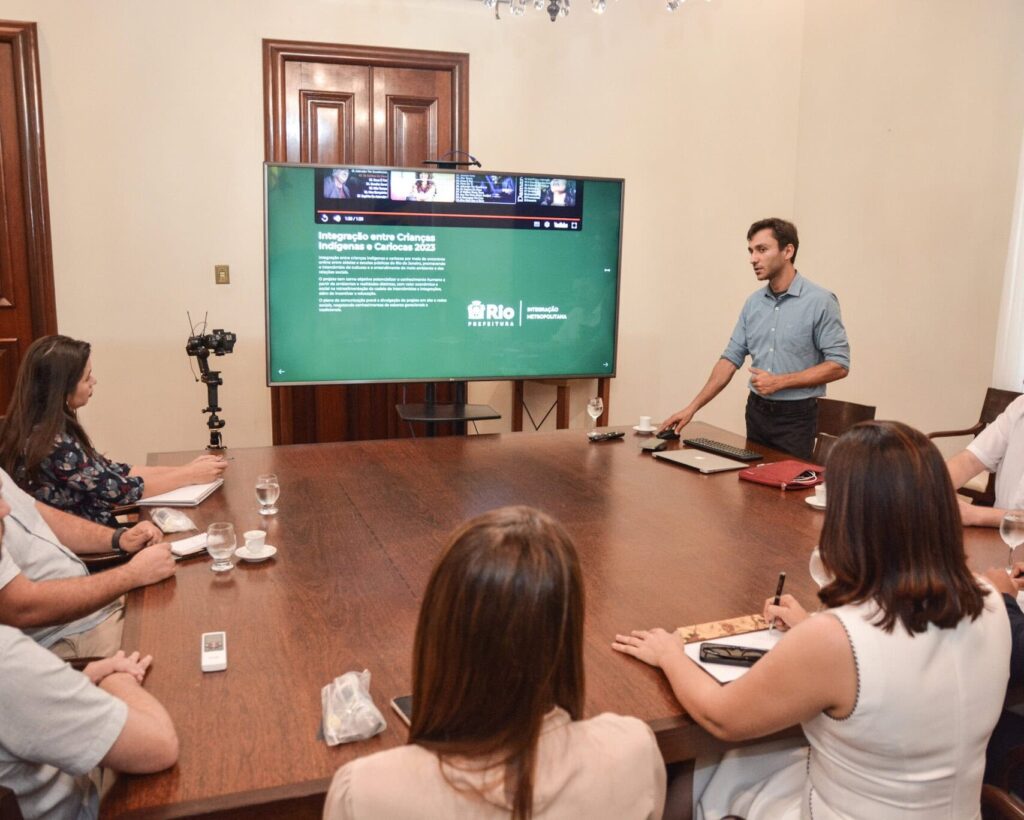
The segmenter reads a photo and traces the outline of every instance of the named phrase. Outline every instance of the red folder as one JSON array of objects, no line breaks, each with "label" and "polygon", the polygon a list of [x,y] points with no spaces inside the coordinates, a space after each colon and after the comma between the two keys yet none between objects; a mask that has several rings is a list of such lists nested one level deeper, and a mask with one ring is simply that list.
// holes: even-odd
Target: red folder
[{"label": "red folder", "polygon": [[793,459],[770,463],[765,463],[750,467],[739,472],[739,478],[757,483],[778,487],[784,490],[791,489],[803,489],[812,487],[825,481],[824,467]]}]

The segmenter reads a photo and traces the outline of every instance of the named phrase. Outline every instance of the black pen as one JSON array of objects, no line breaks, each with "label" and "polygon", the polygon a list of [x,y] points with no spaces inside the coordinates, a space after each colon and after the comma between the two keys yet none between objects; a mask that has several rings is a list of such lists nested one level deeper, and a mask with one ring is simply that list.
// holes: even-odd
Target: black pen
[{"label": "black pen", "polygon": [[[773,602],[773,606],[779,606],[781,596],[786,578],[786,574],[783,570],[779,575],[777,586]],[[773,617],[769,624],[769,634],[773,631],[775,624],[775,618]]]}]

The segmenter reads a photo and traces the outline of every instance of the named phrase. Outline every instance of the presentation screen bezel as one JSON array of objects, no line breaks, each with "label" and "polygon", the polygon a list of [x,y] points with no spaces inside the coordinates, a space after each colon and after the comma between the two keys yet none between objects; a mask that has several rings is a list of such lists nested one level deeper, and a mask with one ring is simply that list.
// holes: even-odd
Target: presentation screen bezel
[{"label": "presentation screen bezel", "polygon": [[[541,379],[571,379],[614,378],[617,374],[618,336],[622,274],[622,255],[624,224],[625,178],[561,173],[551,173],[528,171],[508,171],[477,168],[448,170],[431,167],[385,166],[355,163],[305,163],[263,162],[264,270],[265,374],[267,387],[374,384],[413,384],[470,381],[499,381]],[[467,375],[456,373],[423,377],[364,379],[349,379],[280,381],[272,378],[270,295],[269,200],[269,170],[276,167],[314,169],[342,168],[421,173],[468,173],[519,177],[560,178],[583,181],[611,182],[620,185],[618,224],[618,236],[614,291],[614,314],[612,322],[612,350],[609,370],[591,372],[566,372],[545,371],[536,373]]]}]

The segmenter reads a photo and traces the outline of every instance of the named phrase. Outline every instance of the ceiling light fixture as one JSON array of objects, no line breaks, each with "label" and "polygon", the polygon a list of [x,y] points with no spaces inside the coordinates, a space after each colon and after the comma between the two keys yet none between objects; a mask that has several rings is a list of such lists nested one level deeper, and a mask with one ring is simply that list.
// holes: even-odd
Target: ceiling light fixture
[{"label": "ceiling light fixture", "polygon": [[[513,16],[522,16],[525,12],[528,5],[532,4],[533,8],[538,11],[545,11],[553,23],[560,17],[568,16],[571,6],[571,0],[482,0],[485,7],[489,9],[494,9],[495,19],[501,19],[500,10],[502,5],[507,5]],[[607,0],[591,0],[591,10],[597,14],[603,14],[607,7]],[[665,8],[671,12],[676,11],[685,0],[667,0]]]}]

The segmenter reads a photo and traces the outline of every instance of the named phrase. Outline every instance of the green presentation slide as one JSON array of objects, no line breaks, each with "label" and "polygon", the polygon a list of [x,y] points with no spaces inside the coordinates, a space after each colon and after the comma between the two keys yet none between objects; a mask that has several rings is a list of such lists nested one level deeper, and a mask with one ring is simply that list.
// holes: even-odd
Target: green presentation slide
[{"label": "green presentation slide", "polygon": [[[561,219],[542,204],[473,203],[445,202],[407,204],[368,186],[364,199],[349,193],[359,179],[355,171],[345,184],[344,199],[325,199],[325,170],[316,166],[266,165],[266,269],[269,384],[578,376],[605,376],[614,374],[623,187],[622,180],[577,179],[571,218]],[[547,178],[511,177],[522,191],[540,190]],[[455,191],[470,191],[480,175],[460,175]]]}]

